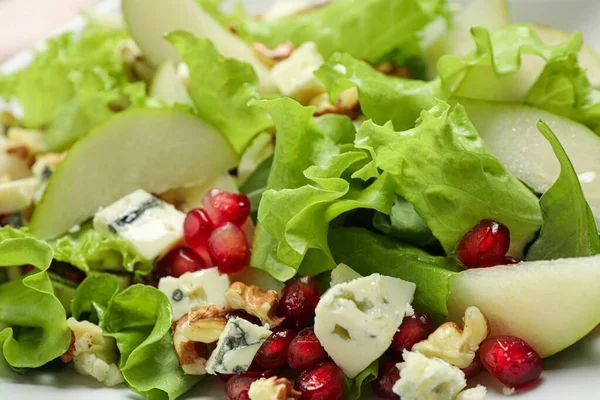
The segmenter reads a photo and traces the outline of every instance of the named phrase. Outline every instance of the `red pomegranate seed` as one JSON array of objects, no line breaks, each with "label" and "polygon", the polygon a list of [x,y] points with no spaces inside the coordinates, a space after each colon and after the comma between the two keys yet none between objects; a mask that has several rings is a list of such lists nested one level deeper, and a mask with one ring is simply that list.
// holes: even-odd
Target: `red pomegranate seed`
[{"label": "red pomegranate seed", "polygon": [[189,248],[181,247],[170,252],[157,262],[156,271],[158,277],[164,277],[168,276],[179,277],[185,273],[192,272],[207,268],[207,266],[203,259]]},{"label": "red pomegranate seed", "polygon": [[310,367],[328,359],[328,355],[318,339],[312,327],[301,330],[298,334],[290,343],[287,354],[287,362],[290,367],[296,369],[302,369]]},{"label": "red pomegranate seed", "polygon": [[462,370],[465,375],[465,378],[470,378],[475,376],[479,374],[481,371],[483,367],[479,356],[479,352],[478,351],[472,363],[467,367],[463,369]]},{"label": "red pomegranate seed", "polygon": [[426,314],[416,310],[412,316],[408,316],[403,319],[402,323],[395,334],[392,340],[391,348],[392,352],[401,357],[402,353],[405,349],[410,351],[415,344],[425,339],[436,329],[431,319]]},{"label": "red pomegranate seed", "polygon": [[219,374],[219,377],[226,383],[224,388],[227,399],[234,400],[249,400],[248,392],[251,384],[255,381],[261,378],[268,378],[276,375],[273,371],[265,371],[261,372],[250,372],[239,375],[229,375]]},{"label": "red pomegranate seed", "polygon": [[304,370],[302,370],[296,380],[295,385],[295,389],[301,392],[303,400],[338,400],[344,395],[344,381],[342,369],[332,362],[325,362]]},{"label": "red pomegranate seed", "polygon": [[226,319],[234,318],[238,317],[246,320],[256,325],[262,325],[260,320],[256,317],[245,312],[246,311],[238,310],[232,310],[226,314]]},{"label": "red pomegranate seed", "polygon": [[296,335],[296,331],[288,328],[276,328],[272,330],[273,333],[266,340],[259,349],[255,357],[255,362],[260,366],[267,369],[274,369],[286,365],[289,345]]},{"label": "red pomegranate seed", "polygon": [[508,227],[502,224],[492,220],[484,219],[477,224],[462,237],[457,247],[457,255],[460,261],[468,268],[488,267],[503,264],[505,256],[510,246],[510,233]]},{"label": "red pomegranate seed", "polygon": [[378,377],[371,385],[374,393],[379,397],[384,399],[397,400],[401,399],[398,395],[394,393],[392,389],[397,380],[400,378],[400,373],[396,365],[402,361],[396,360],[391,360],[383,363],[379,366]]},{"label": "red pomegranate seed", "polygon": [[230,222],[238,226],[242,226],[249,216],[251,208],[250,201],[246,195],[222,191],[218,189],[213,189],[203,197],[203,202],[204,208],[209,216],[215,227],[221,226],[228,222]]},{"label": "red pomegranate seed", "polygon": [[208,251],[222,273],[232,273],[240,271],[249,264],[250,258],[250,249],[244,233],[233,223],[227,222],[222,226],[214,230],[210,236],[208,242]]},{"label": "red pomegranate seed", "polygon": [[511,336],[499,336],[492,338],[488,338],[481,344],[479,349],[481,362],[486,369],[503,384],[509,387],[519,388],[537,379],[541,374],[543,368],[541,358],[533,348],[523,340],[517,337]]},{"label": "red pomegranate seed", "polygon": [[286,318],[284,325],[292,327],[299,327],[304,325],[313,318],[315,309],[320,298],[320,291],[318,283],[314,278],[307,276],[296,278],[287,283],[282,292],[279,304],[277,310],[277,315]]},{"label": "red pomegranate seed", "polygon": [[201,209],[192,209],[186,216],[184,223],[184,235],[188,246],[194,250],[199,249],[205,251],[209,237],[214,228],[213,224],[205,210]]}]

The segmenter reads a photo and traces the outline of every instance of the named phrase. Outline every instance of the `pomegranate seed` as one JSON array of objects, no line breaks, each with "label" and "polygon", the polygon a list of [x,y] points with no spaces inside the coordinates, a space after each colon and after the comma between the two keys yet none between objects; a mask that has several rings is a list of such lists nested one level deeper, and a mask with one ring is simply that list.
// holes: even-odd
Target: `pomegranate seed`
[{"label": "pomegranate seed", "polygon": [[465,375],[465,378],[470,378],[475,376],[479,374],[481,371],[483,367],[479,356],[479,352],[478,351],[472,363],[467,367],[463,369],[462,370]]},{"label": "pomegranate seed", "polygon": [[287,283],[282,292],[279,304],[277,310],[277,315],[286,318],[285,323],[286,326],[297,327],[303,326],[314,316],[314,312],[320,297],[320,290],[317,280],[311,277],[305,276],[296,278]]},{"label": "pomegranate seed", "polygon": [[295,385],[295,389],[301,392],[303,400],[338,400],[344,395],[344,381],[342,369],[332,362],[325,362],[304,370],[302,370],[296,380]]},{"label": "pomegranate seed", "polygon": [[541,358],[531,346],[523,340],[517,337],[511,336],[500,336],[486,339],[480,346],[480,358],[483,365],[490,373],[506,386],[517,388],[525,385],[537,379],[541,374],[543,368]]},{"label": "pomegranate seed", "polygon": [[392,352],[401,357],[402,353],[405,349],[410,351],[415,344],[427,338],[435,329],[434,324],[426,314],[416,310],[412,316],[408,316],[403,319],[402,323],[393,337],[391,347]]},{"label": "pomegranate seed", "polygon": [[383,363],[379,366],[378,377],[371,385],[374,392],[378,397],[385,399],[396,400],[401,399],[398,395],[394,393],[392,389],[397,380],[400,378],[400,373],[396,365],[402,361],[396,360],[391,360]]},{"label": "pomegranate seed", "polygon": [[215,261],[221,273],[231,273],[238,272],[249,264],[250,258],[250,249],[244,233],[233,223],[227,222],[222,226],[214,230],[210,236],[208,242],[208,250],[211,256]]},{"label": "pomegranate seed", "polygon": [[288,348],[290,344],[296,335],[296,331],[288,328],[276,328],[271,331],[273,332],[262,345],[255,356],[255,362],[260,366],[267,369],[272,369],[284,366],[287,362]]},{"label": "pomegranate seed", "polygon": [[170,252],[157,262],[156,271],[158,277],[164,277],[168,276],[179,277],[188,272],[195,272],[207,268],[206,264],[202,258],[190,249],[185,247],[180,247]]},{"label": "pomegranate seed", "polygon": [[184,233],[185,239],[189,247],[195,251],[199,250],[203,252],[207,250],[206,249],[209,237],[214,228],[212,223],[206,211],[202,209],[192,209],[186,216],[184,223]]},{"label": "pomegranate seed", "polygon": [[210,219],[216,227],[221,226],[228,222],[232,223],[238,226],[242,226],[249,216],[251,208],[250,201],[246,195],[222,191],[218,189],[212,189],[203,199],[203,205]]},{"label": "pomegranate seed", "polygon": [[225,392],[227,399],[234,400],[249,400],[248,392],[251,384],[255,381],[261,378],[267,378],[275,376],[274,371],[265,371],[263,372],[250,372],[239,375],[225,375],[219,374],[219,377],[226,382],[225,387]]},{"label": "pomegranate seed", "polygon": [[307,368],[326,360],[329,356],[318,339],[312,327],[301,330],[298,334],[291,342],[288,349],[287,358],[288,365],[292,368],[297,369]]},{"label": "pomegranate seed", "polygon": [[260,320],[256,317],[245,312],[246,311],[238,310],[232,310],[226,314],[226,319],[234,318],[238,317],[246,320],[256,325],[262,325]]},{"label": "pomegranate seed", "polygon": [[488,267],[503,264],[505,256],[510,246],[510,233],[508,227],[502,224],[492,220],[484,219],[477,224],[462,237],[457,247],[457,256],[466,268],[471,268]]}]

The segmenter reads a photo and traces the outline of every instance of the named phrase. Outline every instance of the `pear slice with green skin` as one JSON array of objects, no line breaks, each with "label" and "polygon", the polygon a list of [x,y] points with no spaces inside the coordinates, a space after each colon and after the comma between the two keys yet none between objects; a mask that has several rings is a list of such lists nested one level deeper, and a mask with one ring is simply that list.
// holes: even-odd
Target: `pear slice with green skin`
[{"label": "pear slice with green skin", "polygon": [[424,55],[427,66],[427,74],[432,80],[437,74],[437,62],[441,56],[449,54],[459,57],[463,57],[475,49],[475,44],[471,36],[470,30],[472,27],[479,26],[486,28],[492,33],[510,24],[509,5],[507,0],[473,0],[462,10],[457,13],[453,21],[453,25],[450,30],[444,30],[438,33],[439,37],[424,49]]},{"label": "pear slice with green skin", "polygon": [[452,320],[460,322],[467,307],[476,306],[488,317],[491,329],[491,336],[504,335],[511,335],[519,337],[528,343],[543,357],[548,357],[572,345],[593,330],[600,322],[600,255],[591,257],[563,259],[548,261],[525,262],[515,265],[473,269],[462,272],[450,278],[450,295],[448,301],[449,316]]},{"label": "pear slice with green skin", "polygon": [[141,109],[122,112],[91,132],[75,144],[50,178],[46,190],[32,217],[30,224],[30,232],[41,239],[52,239],[92,217],[100,207],[109,205],[124,196],[138,189],[143,189],[152,193],[160,193],[170,189],[207,181],[225,173],[237,164],[237,157],[227,140],[215,129],[192,115],[182,111],[155,109]]},{"label": "pear slice with green skin", "polygon": [[583,125],[568,119],[543,110],[519,104],[492,102],[457,98],[456,101],[464,106],[470,119],[485,142],[495,156],[518,178],[537,193],[544,193],[558,178],[560,171],[560,165],[548,141],[541,135],[536,126],[538,119],[546,122],[555,133],[568,155],[579,177],[586,199],[592,210],[597,224],[600,225],[600,137]]},{"label": "pear slice with green skin", "polygon": [[249,46],[235,35],[224,28],[199,6],[196,0],[122,0],[122,11],[131,35],[143,51],[144,54],[152,64],[159,65],[165,60],[171,60],[177,63],[181,61],[181,57],[175,49],[164,37],[166,33],[177,30],[183,30],[188,31],[200,37],[210,39],[218,50],[225,56],[247,62],[251,64],[259,78],[259,88],[260,92],[275,93],[277,89],[268,68],[259,60]]},{"label": "pear slice with green skin", "polygon": [[155,97],[163,100],[169,105],[180,104],[193,105],[193,101],[189,95],[188,91],[184,82],[177,72],[176,64],[170,60],[165,60],[158,68],[154,76],[150,90],[151,97]]},{"label": "pear slice with green skin", "polygon": [[[600,55],[588,45],[584,44],[579,55],[579,65],[585,70],[590,83],[593,88],[600,89]],[[547,26],[532,24],[527,24],[537,35],[545,45],[557,45],[569,39],[570,34],[562,30]]]}]

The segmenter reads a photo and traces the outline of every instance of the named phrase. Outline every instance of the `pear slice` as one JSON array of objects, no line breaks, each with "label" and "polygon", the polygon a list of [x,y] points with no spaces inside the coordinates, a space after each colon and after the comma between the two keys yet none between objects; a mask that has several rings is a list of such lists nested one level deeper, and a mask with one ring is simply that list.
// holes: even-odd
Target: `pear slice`
[{"label": "pear slice", "polygon": [[165,60],[158,68],[154,76],[150,90],[150,95],[161,99],[171,106],[177,103],[182,104],[193,105],[193,101],[189,95],[188,90],[184,81],[178,74],[176,64],[170,60]]},{"label": "pear slice", "polygon": [[450,281],[450,295],[448,301],[449,317],[455,321],[460,321],[467,307],[476,305],[489,319],[492,335],[511,335],[519,337],[528,342],[543,358],[552,355],[570,346],[586,335],[600,323],[600,255],[591,257],[563,259],[548,261],[525,262],[515,265],[488,268],[470,269],[452,277]]},{"label": "pear slice", "polygon": [[544,193],[558,178],[560,171],[560,165],[554,154],[550,145],[537,129],[536,124],[540,119],[547,123],[556,135],[565,149],[579,177],[586,199],[592,210],[598,225],[600,221],[600,137],[583,125],[546,111],[519,104],[501,103],[460,98],[456,100],[465,107],[468,115],[478,132],[492,152],[513,174],[537,193]]},{"label": "pear slice", "polygon": [[[584,44],[579,55],[579,65],[585,70],[592,86],[597,89],[600,89],[600,55],[588,45]],[[562,30],[547,26],[532,24],[527,24],[538,36],[545,45],[555,45],[565,42],[570,36],[570,34]]]},{"label": "pear slice", "polygon": [[152,64],[159,65],[165,60],[171,60],[177,63],[181,62],[181,57],[172,45],[163,38],[166,33],[176,30],[186,30],[200,37],[207,38],[211,40],[215,46],[224,56],[241,60],[251,64],[259,78],[259,89],[263,92],[278,92],[268,68],[260,62],[248,45],[235,35],[224,28],[199,6],[196,0],[122,0],[122,11],[131,35],[143,51],[145,55]]},{"label": "pear slice", "polygon": [[127,111],[119,114],[94,130],[75,144],[50,178],[46,190],[31,219],[30,230],[36,236],[43,239],[54,238],[93,216],[100,207],[105,206],[138,189],[143,189],[153,194],[194,183],[201,183],[221,175],[237,165],[237,157],[226,139],[215,129],[190,114],[177,110],[143,109]]}]

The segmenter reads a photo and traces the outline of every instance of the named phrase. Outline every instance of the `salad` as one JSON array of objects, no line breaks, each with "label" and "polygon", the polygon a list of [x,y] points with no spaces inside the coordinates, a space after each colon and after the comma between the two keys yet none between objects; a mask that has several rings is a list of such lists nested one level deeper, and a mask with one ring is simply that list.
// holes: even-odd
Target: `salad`
[{"label": "salad", "polygon": [[543,370],[543,360],[578,342],[600,323],[600,179],[600,59],[578,33],[569,34],[547,26],[510,24],[507,0],[474,0],[460,10],[442,0],[384,0],[280,1],[262,15],[224,8],[220,0],[121,0],[122,16],[88,13],[84,30],[50,38],[25,69],[0,74],[0,95],[4,103],[0,126],[0,344],[5,362],[19,375],[34,369],[73,368],[107,386],[124,385],[151,400],[177,398],[220,377],[226,398],[234,400],[351,400],[373,396],[388,399],[480,400],[487,390],[471,379],[486,370],[505,386],[505,393],[533,390]]}]

